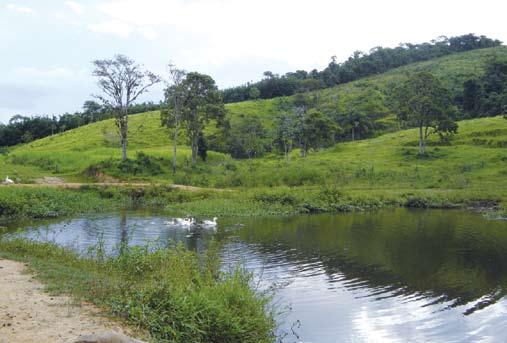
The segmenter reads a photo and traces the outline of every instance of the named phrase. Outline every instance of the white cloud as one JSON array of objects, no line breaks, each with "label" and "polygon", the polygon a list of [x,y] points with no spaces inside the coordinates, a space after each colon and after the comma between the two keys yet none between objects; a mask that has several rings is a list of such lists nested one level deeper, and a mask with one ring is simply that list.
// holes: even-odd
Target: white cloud
[{"label": "white cloud", "polygon": [[19,13],[30,14],[34,14],[35,12],[32,8],[25,6],[20,6],[13,4],[7,4],[6,7],[9,10],[14,11]]},{"label": "white cloud", "polygon": [[147,39],[152,41],[158,38],[158,33],[153,27],[149,26],[138,26],[134,24],[115,19],[111,19],[113,20],[103,21],[97,24],[89,25],[89,29],[94,32],[101,33],[106,33],[115,35],[124,38],[128,38],[134,33],[138,34]]},{"label": "white cloud", "polygon": [[154,39],[158,38],[158,34],[156,30],[153,27],[147,26],[143,27],[141,27],[137,29],[138,32],[143,35],[146,39],[151,40],[156,40]]},{"label": "white cloud", "polygon": [[65,1],[65,5],[69,7],[75,14],[80,15],[84,13],[84,10],[82,6],[78,3],[74,1]]},{"label": "white cloud", "polygon": [[98,24],[94,24],[89,26],[90,30],[94,32],[103,33],[108,33],[117,35],[123,38],[128,38],[134,30],[132,26],[121,21],[117,20],[112,20],[108,21],[104,21]]},{"label": "white cloud", "polygon": [[64,81],[65,82],[81,82],[81,80],[89,78],[89,72],[85,69],[74,69],[67,67],[56,66],[56,67],[41,68],[29,67],[17,67],[12,70],[12,78],[21,81],[28,81],[34,84],[52,84]]},{"label": "white cloud", "polygon": [[[435,0],[408,6],[406,0],[366,1],[361,2],[328,0],[255,0],[143,0],[108,0],[97,7],[110,21],[120,21],[133,32],[142,33],[142,27],[151,27],[159,36],[174,40],[176,32],[198,37],[199,45],[186,48],[197,59],[206,59],[205,64],[224,64],[237,59],[269,59],[283,61],[292,68],[310,69],[325,66],[332,55],[337,55],[340,62],[345,59],[355,50],[367,50],[377,45],[394,46],[401,42],[424,42],[443,34],[451,36],[473,32],[496,37],[503,32],[503,15],[507,7],[501,0],[491,0],[491,8],[495,8],[495,12],[474,5],[474,0],[463,0],[457,9],[454,3]],[[489,20],[479,23],[476,19],[482,15],[487,16]],[[156,36],[144,34],[147,39]],[[428,19],[433,24],[428,26]]]}]

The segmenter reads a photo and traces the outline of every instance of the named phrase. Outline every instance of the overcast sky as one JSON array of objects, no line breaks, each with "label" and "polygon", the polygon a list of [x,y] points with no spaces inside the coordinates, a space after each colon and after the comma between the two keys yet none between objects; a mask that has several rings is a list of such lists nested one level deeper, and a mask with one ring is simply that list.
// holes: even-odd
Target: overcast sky
[{"label": "overcast sky", "polygon": [[[298,69],[324,68],[334,54],[341,62],[355,50],[367,51],[374,46],[392,47],[401,42],[425,42],[442,35],[453,36],[472,32],[489,36],[507,42],[507,1],[501,0],[468,1],[434,0],[419,1],[335,0],[77,0],[0,0],[0,121],[5,123],[13,115],[59,114],[79,110],[84,101],[97,91],[91,72],[93,59],[111,57],[117,53],[125,54],[157,73],[164,74],[166,64],[170,61],[187,70],[210,74],[222,88],[261,78],[264,71],[269,70],[280,74]],[[158,101],[163,97],[160,86],[141,99]]]}]

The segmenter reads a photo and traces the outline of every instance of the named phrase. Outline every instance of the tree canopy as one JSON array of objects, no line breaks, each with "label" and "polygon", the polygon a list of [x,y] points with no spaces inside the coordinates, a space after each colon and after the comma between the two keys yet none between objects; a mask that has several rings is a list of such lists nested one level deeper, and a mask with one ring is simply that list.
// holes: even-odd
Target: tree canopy
[{"label": "tree canopy", "polygon": [[186,130],[188,139],[189,139],[192,152],[192,164],[195,165],[197,161],[197,157],[199,153],[199,143],[201,140],[201,155],[203,155],[202,148],[204,142],[203,129],[213,118],[219,127],[225,119],[225,110],[220,92],[219,92],[214,80],[209,76],[195,72],[187,73],[185,78],[181,84],[181,88],[184,95],[181,110],[181,121]]},{"label": "tree canopy", "polygon": [[419,152],[421,155],[425,154],[426,141],[429,135],[436,132],[442,134],[451,133],[455,133],[458,127],[455,119],[456,109],[452,102],[452,98],[449,91],[442,84],[433,74],[426,72],[421,72],[412,76],[401,85],[395,89],[397,116],[400,121],[410,127],[415,127],[419,128]]}]

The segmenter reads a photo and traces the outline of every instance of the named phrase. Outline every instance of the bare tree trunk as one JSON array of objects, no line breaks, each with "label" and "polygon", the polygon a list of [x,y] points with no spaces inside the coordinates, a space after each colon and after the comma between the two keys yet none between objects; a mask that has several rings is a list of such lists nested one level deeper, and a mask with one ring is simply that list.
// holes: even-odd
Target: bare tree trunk
[{"label": "bare tree trunk", "polygon": [[353,126],[352,128],[352,141],[356,140],[355,139],[355,130]]},{"label": "bare tree trunk", "polygon": [[192,155],[192,166],[195,166],[197,162],[198,146],[198,134],[194,133],[192,137],[191,145]]},{"label": "bare tree trunk", "polygon": [[419,153],[420,155],[424,155],[425,154],[425,150],[423,134],[423,128],[422,123],[419,127]]},{"label": "bare tree trunk", "polygon": [[122,161],[126,161],[127,159],[127,143],[126,139],[122,137],[121,141],[122,147]]},{"label": "bare tree trunk", "polygon": [[123,118],[121,118],[120,125],[120,131],[122,150],[122,161],[126,161],[127,159],[127,150],[128,140],[127,142],[128,136],[128,110],[125,110],[125,112]]},{"label": "bare tree trunk", "polygon": [[307,153],[307,149],[306,145],[303,145],[301,149],[301,157],[306,158]]},{"label": "bare tree trunk", "polygon": [[174,131],[173,142],[173,153],[172,164],[173,174],[174,176],[176,172],[177,162],[177,141],[179,125],[177,123]]}]

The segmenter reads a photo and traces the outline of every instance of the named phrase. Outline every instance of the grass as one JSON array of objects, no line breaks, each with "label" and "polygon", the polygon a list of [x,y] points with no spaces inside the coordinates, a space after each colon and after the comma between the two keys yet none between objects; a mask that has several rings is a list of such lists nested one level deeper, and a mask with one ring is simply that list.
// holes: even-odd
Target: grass
[{"label": "grass", "polygon": [[[180,157],[182,165],[175,177],[170,173],[170,158],[165,155],[167,147],[154,147],[142,149],[126,164],[99,154],[106,148],[77,153],[65,149],[57,153],[40,141],[35,142],[40,148],[19,147],[7,156],[0,157],[0,163],[9,168],[23,167],[32,175],[57,175],[65,178],[94,180],[86,172],[112,175],[121,179],[154,182],[158,184],[140,192],[132,189],[90,188],[81,191],[67,191],[44,189],[24,189],[0,187],[0,216],[25,215],[32,217],[40,217],[71,214],[77,211],[93,211],[130,206],[155,206],[186,213],[232,215],[275,214],[340,211],[349,209],[388,206],[405,206],[409,197],[425,198],[418,207],[469,206],[470,203],[507,208],[507,120],[500,116],[461,121],[458,134],[447,144],[443,144],[433,137],[428,148],[428,155],[422,158],[417,155],[417,132],[413,129],[390,133],[371,139],[338,144],[332,148],[311,153],[307,158],[302,158],[294,150],[290,164],[277,154],[250,160],[234,160],[222,154],[212,153],[206,163],[201,162],[194,168],[185,165],[186,152],[183,148]],[[220,188],[230,188],[235,191],[218,193],[212,191],[192,192],[176,191],[163,185],[173,183]],[[57,160],[68,173],[54,174],[34,165],[42,158]],[[268,192],[281,193],[295,197],[297,201],[289,202],[283,199],[275,202],[260,201],[257,195]],[[321,201],[321,192],[326,189],[338,190],[342,196],[339,204],[329,205],[329,201]],[[85,158],[86,153],[96,162],[90,165]]]},{"label": "grass", "polygon": [[[190,151],[181,137],[178,155],[178,172],[172,176],[170,139],[167,132],[160,126],[158,111],[130,116],[129,125],[129,161],[121,163],[115,125],[110,119],[12,148],[0,155],[0,173],[28,183],[45,176],[57,176],[69,181],[93,182],[113,178],[126,181],[152,182],[162,186],[170,183],[216,188],[229,188],[237,191],[218,195],[208,192],[191,195],[161,191],[158,195],[139,196],[135,199],[175,211],[217,212],[225,214],[293,213],[344,210],[348,208],[365,208],[406,204],[409,196],[427,199],[419,202],[419,206],[467,206],[466,200],[493,203],[505,208],[507,196],[507,152],[507,120],[500,117],[459,121],[459,133],[448,143],[439,142],[436,136],[430,140],[427,157],[420,158],[417,153],[417,132],[413,129],[387,133],[374,138],[352,142],[340,143],[328,149],[310,152],[308,158],[301,158],[297,150],[292,152],[290,163],[277,153],[250,160],[235,160],[225,154],[210,151],[207,162],[200,161],[195,167],[190,167]],[[317,92],[324,106],[346,107],[348,101],[360,99],[364,102],[372,101],[380,108],[388,108],[384,100],[391,84],[395,84],[410,74],[422,70],[431,71],[447,82],[449,87],[459,88],[463,80],[482,74],[486,61],[494,55],[507,55],[506,46],[465,52],[399,68],[389,72]],[[25,213],[33,217],[56,210],[66,213],[78,211],[65,203],[84,203],[84,211],[117,206],[132,206],[131,191],[113,193],[108,200],[97,190],[73,194],[65,191],[63,197],[97,197],[99,201],[60,199],[48,190],[32,193],[37,203],[30,209],[32,192],[1,189],[0,211],[7,215]],[[278,99],[227,104],[232,125],[241,120],[242,116],[258,115],[269,128],[278,110]],[[255,196],[271,190],[291,194],[298,199],[292,203],[265,203]],[[321,204],[318,198],[323,189],[338,189],[343,196],[339,205]],[[390,116],[381,120],[386,127],[394,128],[395,124]]]},{"label": "grass", "polygon": [[[153,157],[160,166],[160,171],[153,173],[140,172],[134,175],[130,173],[122,173],[117,167],[120,154],[117,130],[112,120],[106,120],[9,149],[7,153],[0,154],[0,171],[25,182],[32,182],[38,178],[50,175],[60,176],[70,181],[88,181],[94,178],[84,172],[91,166],[106,162],[105,172],[116,178],[125,179],[143,179],[218,187],[245,186],[252,187],[265,185],[270,186],[269,181],[261,182],[257,179],[248,177],[249,170],[271,164],[278,164],[278,168],[286,169],[277,156],[268,156],[259,162],[247,163],[234,161],[227,155],[210,151],[208,163],[200,165],[196,170],[189,168],[190,154],[182,131],[177,163],[184,168],[173,178],[169,166],[171,158],[171,142],[167,131],[160,126],[159,112],[150,112],[131,116],[129,122],[129,158],[136,159],[139,151]],[[495,56],[507,56],[507,47],[501,46],[494,48],[477,50],[448,56],[395,69],[383,74],[370,77],[316,92],[322,108],[345,110],[350,103],[358,102],[385,114],[384,118],[379,118],[376,124],[379,133],[397,130],[398,126],[390,113],[388,99],[390,88],[404,79],[409,75],[419,71],[431,71],[456,93],[460,92],[463,82],[470,78],[481,75],[488,60]],[[268,129],[273,129],[275,115],[280,113],[278,105],[283,98],[266,100],[248,101],[239,103],[227,104],[228,114],[233,127],[245,116],[258,115]],[[307,170],[314,168],[300,161],[294,164],[301,170],[301,175],[281,175],[281,179],[271,182],[273,186],[281,184],[294,186],[300,184],[316,183],[329,175],[313,175]],[[487,137],[475,137],[474,144],[492,147],[505,147],[505,133],[495,138]],[[345,144],[341,144],[333,151],[338,154],[327,154],[327,158],[339,163],[342,159],[339,154],[343,148],[346,153],[351,149]],[[241,177],[237,177],[236,169],[240,170]],[[211,124],[207,132],[214,131]],[[368,168],[367,164],[356,167]],[[413,140],[404,144],[415,144]],[[361,144],[351,146],[360,148]],[[263,173],[256,169],[254,173]],[[398,160],[399,155],[392,155]],[[266,170],[270,175],[272,170]],[[396,135],[389,137],[396,139]]]},{"label": "grass", "polygon": [[0,241],[0,256],[29,263],[30,267],[47,286],[50,292],[71,294],[78,299],[92,302],[112,315],[122,318],[128,323],[147,331],[156,342],[215,342],[219,343],[230,342],[272,342],[274,338],[274,315],[267,309],[270,299],[269,295],[257,292],[251,288],[249,275],[240,269],[227,273],[221,273],[216,249],[210,249],[204,258],[179,246],[170,248],[124,247],[118,256],[104,256],[100,244],[85,257],[51,244],[18,239]]}]

